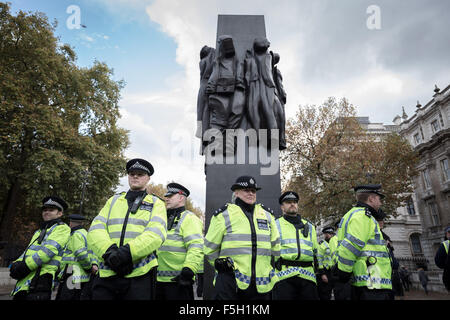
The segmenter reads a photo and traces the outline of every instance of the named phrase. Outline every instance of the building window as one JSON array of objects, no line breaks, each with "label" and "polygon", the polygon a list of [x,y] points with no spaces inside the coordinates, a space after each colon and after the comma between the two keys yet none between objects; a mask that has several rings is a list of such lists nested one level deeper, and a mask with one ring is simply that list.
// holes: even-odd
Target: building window
[{"label": "building window", "polygon": [[442,127],[444,128],[444,124],[443,119],[441,112],[439,112],[439,118],[441,126]]},{"label": "building window", "polygon": [[419,127],[420,131],[422,140],[425,140],[422,128],[421,126]]},{"label": "building window", "polygon": [[434,120],[431,122],[432,132],[435,133],[440,130],[440,125],[437,119],[435,120]]},{"label": "building window", "polygon": [[444,182],[450,180],[450,175],[449,160],[446,158],[440,161],[442,176]]},{"label": "building window", "polygon": [[420,144],[421,140],[419,133],[416,133],[414,136],[414,140],[415,144]]},{"label": "building window", "polygon": [[410,240],[412,252],[413,255],[417,255],[422,254],[422,250],[420,238],[420,234],[415,233],[410,236]]},{"label": "building window", "polygon": [[427,204],[429,205],[428,206],[431,217],[433,227],[434,226],[438,226],[440,225],[440,221],[438,211],[437,206],[435,202],[431,202]]},{"label": "building window", "polygon": [[429,174],[429,170],[427,169],[426,169],[422,171],[422,176],[424,188],[427,189],[431,188],[431,182]]},{"label": "building window", "polygon": [[415,215],[415,211],[414,202],[412,198],[409,198],[406,203],[406,205],[407,211],[409,215]]}]

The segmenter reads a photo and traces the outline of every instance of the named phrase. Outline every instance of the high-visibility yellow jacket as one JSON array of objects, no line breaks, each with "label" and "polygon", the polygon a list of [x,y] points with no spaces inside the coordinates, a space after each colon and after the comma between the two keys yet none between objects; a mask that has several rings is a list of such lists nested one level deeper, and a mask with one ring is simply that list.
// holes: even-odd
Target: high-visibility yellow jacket
[{"label": "high-visibility yellow jacket", "polygon": [[309,229],[306,238],[303,233],[303,229],[298,230],[295,226],[283,217],[281,217],[276,220],[277,227],[280,234],[281,250],[281,257],[283,260],[304,262],[310,265],[306,266],[292,266],[282,265],[282,269],[276,273],[280,281],[292,277],[296,276],[316,283],[316,280],[314,268],[314,256],[316,256],[318,247],[316,231],[314,226],[305,219],[301,219],[305,228]]},{"label": "high-visibility yellow jacket", "polygon": [[90,280],[90,270],[94,261],[87,244],[87,231],[81,227],[71,231],[71,235],[65,247],[60,268],[60,273],[59,278],[63,277],[65,271],[72,274],[71,277],[71,281],[73,284],[87,282]]},{"label": "high-visibility yellow jacket", "polygon": [[392,270],[390,258],[386,244],[378,224],[374,217],[371,215],[369,209],[364,207],[354,207],[344,215],[340,222],[338,233],[337,264],[339,269],[345,272],[352,272],[353,274],[351,281],[353,286],[365,286],[371,289],[392,289],[392,283],[391,278]]},{"label": "high-visibility yellow jacket", "polygon": [[[36,230],[26,250],[16,261],[24,261],[31,271],[27,276],[17,282],[15,287],[11,293],[13,295],[20,291],[28,291],[32,280],[35,276],[38,269],[40,266],[40,276],[47,274],[51,274],[54,279],[61,262],[64,248],[70,236],[70,227],[58,219],[56,219],[51,226],[49,226],[45,229]],[[45,236],[40,244],[37,242],[42,232],[45,232]]]},{"label": "high-visibility yellow jacket", "polygon": [[337,238],[338,237],[334,236],[333,237],[328,240],[330,241],[323,240],[319,245],[317,258],[318,260],[318,264],[319,270],[331,270],[331,268],[335,265],[336,261]]},{"label": "high-visibility yellow jacket", "polygon": [[157,281],[164,282],[170,282],[170,280],[180,274],[182,269],[186,267],[192,270],[194,274],[199,272],[203,267],[203,246],[202,221],[192,212],[185,210],[180,210],[179,216],[175,218],[174,223],[171,229],[167,231],[167,238],[159,249],[157,254],[158,258]]},{"label": "high-visibility yellow jacket", "polygon": [[229,257],[233,260],[235,277],[238,288],[244,290],[249,287],[252,276],[255,276],[257,292],[262,293],[270,292],[277,280],[277,276],[271,262],[272,259],[278,259],[280,255],[280,244],[279,235],[273,215],[259,204],[254,205],[253,218],[251,222],[239,206],[235,204],[228,204],[215,213],[211,220],[205,239],[204,253],[209,263],[213,266],[216,259]]},{"label": "high-visibility yellow jacket", "polygon": [[[128,244],[130,248],[133,264],[133,271],[124,277],[128,278],[140,276],[145,274],[152,268],[157,266],[156,251],[166,239],[167,231],[167,221],[165,204],[162,200],[153,195],[146,195],[136,213],[129,215],[124,236],[124,240],[123,245]],[[99,276],[103,278],[112,276],[116,274],[115,272],[105,265],[102,257],[110,246],[114,244],[119,246],[126,214],[128,210],[128,204],[124,192],[109,199],[97,217],[93,220],[87,236],[88,244],[98,259],[99,263]]]}]

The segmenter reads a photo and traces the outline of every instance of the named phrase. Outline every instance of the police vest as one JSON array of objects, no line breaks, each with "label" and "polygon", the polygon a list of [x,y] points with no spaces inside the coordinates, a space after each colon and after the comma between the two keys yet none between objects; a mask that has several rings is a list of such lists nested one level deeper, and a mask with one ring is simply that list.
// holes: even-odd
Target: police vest
[{"label": "police vest", "polygon": [[63,250],[70,236],[70,227],[62,222],[60,222],[52,225],[52,226],[45,230],[45,235],[41,243],[38,243],[38,239],[43,230],[37,230],[34,234],[29,245],[25,251],[16,261],[24,261],[31,271],[27,276],[17,282],[15,287],[11,293],[13,295],[20,291],[28,291],[33,278],[34,278],[38,269],[40,268],[39,276],[46,274],[51,274],[53,278],[54,278],[57,271],[60,266]]},{"label": "police vest", "polygon": [[345,272],[352,272],[353,276],[351,280],[353,286],[364,286],[370,289],[392,289],[392,283],[391,278],[392,270],[390,258],[387,247],[382,235],[377,221],[372,217],[367,209],[363,207],[354,207],[344,215],[340,222],[338,233],[337,261],[339,269]]},{"label": "police vest", "polygon": [[152,195],[146,195],[137,211],[134,214],[130,213],[124,229],[125,218],[129,207],[124,192],[109,199],[97,217],[93,220],[87,236],[88,245],[97,257],[99,264],[99,273],[100,277],[109,277],[117,274],[111,269],[105,265],[102,257],[110,246],[115,244],[119,247],[121,238],[123,237],[123,244],[129,245],[133,263],[133,271],[124,277],[128,278],[140,276],[145,274],[152,268],[158,265],[155,252],[165,240],[167,232],[167,221],[165,203],[157,197]]},{"label": "police vest", "polygon": [[317,258],[318,260],[319,269],[324,269],[329,270],[335,265],[336,261],[337,236],[333,236],[329,241],[323,240],[321,244],[319,245]]},{"label": "police vest", "polygon": [[80,228],[71,233],[71,235],[65,247],[60,268],[61,272],[59,276],[61,280],[65,273],[71,274],[70,278],[73,284],[87,282],[90,280],[90,270],[94,261],[91,253],[89,252],[87,244],[87,230]]},{"label": "police vest", "polygon": [[317,255],[317,249],[318,247],[315,227],[305,219],[301,219],[308,232],[306,238],[303,233],[303,229],[298,229],[283,217],[276,219],[276,224],[280,234],[281,250],[281,258],[285,260],[292,261],[306,262],[303,266],[299,265],[298,266],[282,265],[282,270],[277,272],[277,276],[281,280],[296,276],[316,283],[316,279],[314,269],[314,256]]},{"label": "police vest", "polygon": [[157,281],[164,282],[170,282],[172,278],[180,274],[182,269],[187,267],[197,274],[203,267],[203,246],[202,221],[193,213],[186,210],[180,214],[179,218],[175,219],[173,227],[167,231],[167,238],[157,252],[158,260],[157,277]]},{"label": "police vest", "polygon": [[234,272],[237,285],[239,289],[244,290],[248,288],[253,277],[255,281],[258,293],[265,293],[270,291],[278,279],[274,270],[271,264],[272,257],[278,259],[280,255],[280,244],[279,235],[274,218],[270,212],[265,210],[260,204],[256,204],[250,221],[240,207],[234,204],[228,204],[212,217],[208,231],[205,237],[204,253],[209,263],[213,266],[216,259],[230,257],[234,265]]},{"label": "police vest", "polygon": [[444,247],[447,254],[448,254],[449,250],[449,246],[450,240],[447,240],[443,242]]}]

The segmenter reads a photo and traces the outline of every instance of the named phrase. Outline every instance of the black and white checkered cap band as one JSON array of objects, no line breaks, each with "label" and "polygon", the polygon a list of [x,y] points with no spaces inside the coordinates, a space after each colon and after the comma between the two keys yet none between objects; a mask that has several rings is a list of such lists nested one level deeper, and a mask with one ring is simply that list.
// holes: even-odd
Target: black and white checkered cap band
[{"label": "black and white checkered cap band", "polygon": [[147,172],[149,175],[150,173],[150,172],[148,168],[142,165],[138,162],[135,163],[130,167],[128,171],[135,170],[141,170]]},{"label": "black and white checkered cap band", "polygon": [[47,200],[44,204],[44,206],[55,206],[62,210],[63,212],[63,208],[62,205],[57,202],[52,200],[53,199],[51,199]]},{"label": "black and white checkered cap band", "polygon": [[381,191],[379,189],[375,190],[373,189],[359,189],[355,192],[358,193],[368,193],[366,192],[373,193],[377,193]]},{"label": "black and white checkered cap band", "polygon": [[167,189],[167,191],[166,195],[175,194],[177,194],[181,192],[181,194],[187,196],[187,194],[182,190],[177,188],[173,188],[171,187]]}]

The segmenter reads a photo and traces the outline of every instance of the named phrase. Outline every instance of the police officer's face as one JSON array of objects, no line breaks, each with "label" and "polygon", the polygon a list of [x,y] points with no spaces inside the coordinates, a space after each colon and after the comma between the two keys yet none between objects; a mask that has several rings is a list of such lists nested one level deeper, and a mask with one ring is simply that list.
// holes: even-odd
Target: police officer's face
[{"label": "police officer's face", "polygon": [[59,210],[55,208],[47,207],[42,210],[42,216],[44,221],[49,221],[55,219],[56,219],[62,216],[62,211]]},{"label": "police officer's face", "polygon": [[376,210],[379,210],[382,205],[381,198],[379,195],[375,194],[371,194],[368,199],[369,201],[369,205]]},{"label": "police officer's face", "polygon": [[130,171],[128,174],[128,179],[129,185],[131,190],[144,190],[150,180],[150,176],[146,173],[143,171]]},{"label": "police officer's face", "polygon": [[248,188],[250,189],[239,189],[234,191],[236,196],[246,203],[249,204],[254,204],[256,201],[256,190],[254,189]]},{"label": "police officer's face", "polygon": [[298,210],[298,202],[294,200],[285,200],[287,201],[283,201],[281,207],[283,213],[294,215],[297,214]]},{"label": "police officer's face", "polygon": [[180,207],[184,205],[184,196],[179,194],[175,194],[167,196],[165,198],[166,207],[167,209],[176,208]]}]

